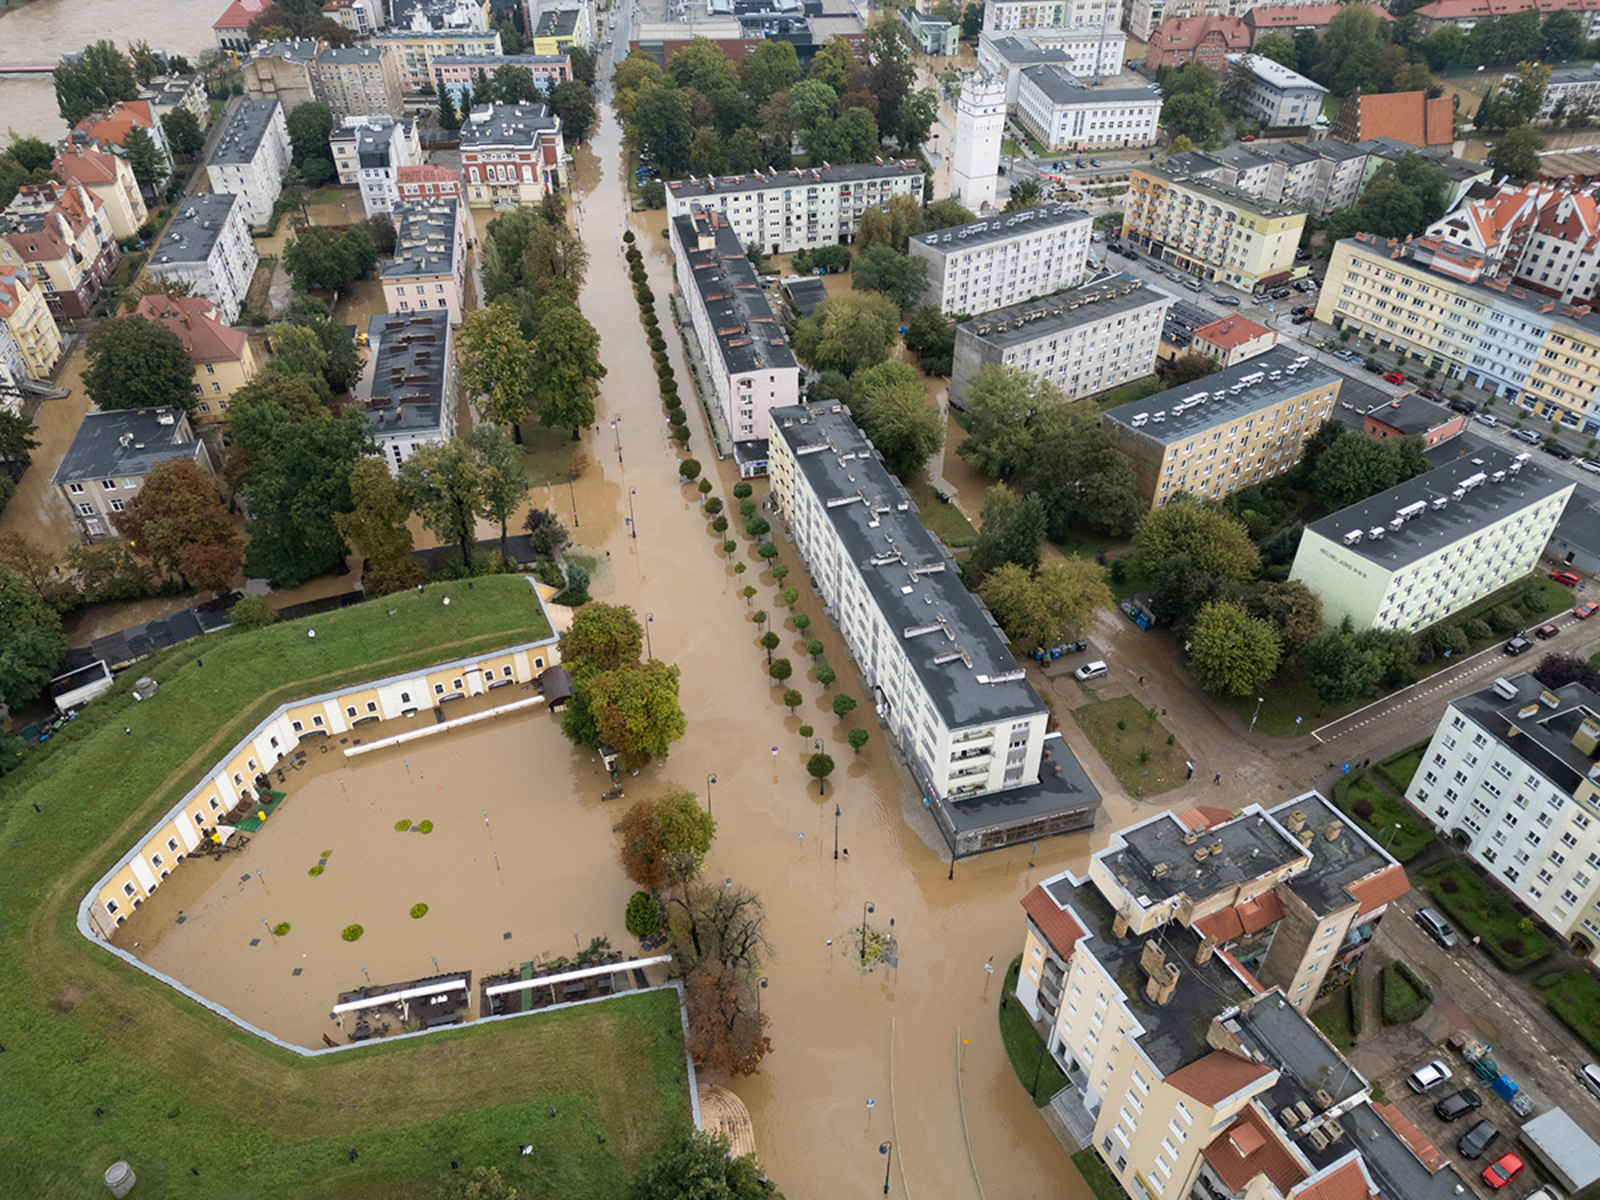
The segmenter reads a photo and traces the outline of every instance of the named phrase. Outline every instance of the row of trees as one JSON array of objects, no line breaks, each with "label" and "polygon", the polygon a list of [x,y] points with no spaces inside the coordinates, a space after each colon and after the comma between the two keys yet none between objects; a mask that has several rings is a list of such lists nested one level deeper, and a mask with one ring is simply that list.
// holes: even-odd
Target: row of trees
[{"label": "row of trees", "polygon": [[589,56],[587,79],[578,72],[578,62],[574,60],[574,78],[556,84],[547,91],[528,70],[509,64],[496,68],[492,75],[480,69],[468,94],[462,96],[459,101],[447,90],[438,94],[438,117],[441,128],[452,130],[460,128],[468,111],[495,103],[512,104],[545,103],[561,121],[564,140],[570,145],[582,143],[593,129],[598,117],[592,91],[593,61]]}]

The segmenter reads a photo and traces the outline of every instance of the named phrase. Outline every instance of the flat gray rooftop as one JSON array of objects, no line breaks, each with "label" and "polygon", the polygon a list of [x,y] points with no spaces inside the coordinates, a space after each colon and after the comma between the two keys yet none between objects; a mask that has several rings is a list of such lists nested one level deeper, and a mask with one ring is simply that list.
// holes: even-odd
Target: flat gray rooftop
[{"label": "flat gray rooftop", "polygon": [[182,210],[172,218],[166,234],[153,252],[149,265],[158,266],[168,263],[206,262],[217,245],[234,204],[245,204],[244,196],[224,193],[206,193],[181,200]]},{"label": "flat gray rooftop", "polygon": [[1081,82],[1059,63],[1052,62],[1025,67],[1023,74],[1055,104],[1071,105],[1101,102],[1159,101],[1161,96],[1159,86],[1152,84],[1141,86],[1104,86],[1092,87]]},{"label": "flat gray rooftop", "polygon": [[[1271,810],[1269,814],[1282,826],[1296,810],[1305,814],[1307,827],[1317,835],[1309,849],[1312,856],[1311,864],[1287,881],[1287,886],[1319,916],[1325,916],[1350,904],[1354,899],[1347,890],[1348,885],[1396,865],[1396,861],[1360,832],[1354,822],[1313,790]],[[1341,828],[1338,837],[1330,841],[1325,833],[1335,821]]]},{"label": "flat gray rooftop", "polygon": [[67,453],[51,480],[56,483],[143,476],[159,463],[173,459],[194,457],[202,444],[196,440],[181,443],[175,442],[181,417],[179,410],[168,408],[120,409],[86,413]]},{"label": "flat gray rooftop", "polygon": [[1457,419],[1459,415],[1440,405],[1432,402],[1414,393],[1410,393],[1396,400],[1387,400],[1370,409],[1368,415],[1409,435],[1421,435],[1441,425]]},{"label": "flat gray rooftop", "polygon": [[396,206],[393,215],[397,238],[395,254],[381,265],[381,278],[388,279],[453,274],[455,265],[456,235],[458,226],[457,201],[453,199],[437,199],[424,204],[403,204]]},{"label": "flat gray rooftop", "polygon": [[1041,46],[1029,39],[1011,36],[990,39],[989,44],[995,52],[1009,64],[1016,66],[1046,63],[1064,63],[1070,61],[1069,55],[1058,47]]},{"label": "flat gray rooftop", "polygon": [[1331,385],[1338,388],[1343,376],[1288,349],[1276,349],[1220,372],[1107,411],[1102,419],[1133,429],[1160,444],[1171,445],[1217,425],[1245,417],[1286,400]]},{"label": "flat gray rooftop", "polygon": [[532,146],[541,134],[554,134],[559,131],[559,121],[551,115],[548,107],[542,104],[510,105],[497,103],[482,109],[473,110],[459,131],[463,149],[502,144]]},{"label": "flat gray rooftop", "polygon": [[[1391,572],[1432,554],[1445,546],[1468,537],[1517,510],[1531,506],[1575,487],[1571,479],[1554,476],[1523,455],[1488,447],[1476,455],[1456,459],[1368,499],[1319,520],[1307,528],[1330,541],[1342,544],[1347,535],[1360,530],[1363,539],[1344,550]],[[1419,515],[1405,519],[1398,529],[1389,528],[1401,510],[1414,510],[1420,504],[1425,506]],[[1382,538],[1371,538],[1369,531],[1383,528]]]},{"label": "flat gray rooftop", "polygon": [[[1451,703],[1466,715],[1491,732],[1506,747],[1570,795],[1593,767],[1597,756],[1584,753],[1570,740],[1588,714],[1600,717],[1600,698],[1581,684],[1572,683],[1550,692],[1528,672],[1505,677],[1518,693],[1514,699],[1505,699],[1491,686],[1458,698]],[[1552,695],[1558,702],[1552,707],[1545,698]]]},{"label": "flat gray rooftop", "polygon": [[[782,327],[772,312],[759,279],[737,236],[719,209],[702,210],[698,209],[674,218],[675,231],[689,263],[690,270],[718,342],[720,354],[729,372],[736,374],[766,368],[792,368],[798,365]],[[699,249],[701,232],[709,227],[714,233],[714,246],[709,249]]]},{"label": "flat gray rooftop", "polygon": [[772,438],[783,438],[815,494],[890,631],[899,631],[906,655],[932,705],[952,730],[1035,716],[1045,709],[990,614],[962,582],[946,549],[925,529],[904,489],[886,468],[841,403],[788,407],[771,410]]},{"label": "flat gray rooftop", "polygon": [[225,128],[220,140],[208,161],[208,165],[248,164],[255,158],[273,122],[274,116],[282,107],[279,100],[244,99],[239,104]]},{"label": "flat gray rooftop", "polygon": [[1580,482],[1576,486],[1559,522],[1552,540],[1560,540],[1568,545],[1600,554],[1600,492],[1586,484]]},{"label": "flat gray rooftop", "polygon": [[[1191,829],[1170,812],[1115,834],[1112,847],[1100,854],[1101,861],[1146,908],[1179,895],[1199,899],[1253,880],[1306,857],[1310,852],[1274,822],[1249,813],[1207,829],[1193,844],[1185,844]],[[1208,852],[1198,862],[1195,856],[1204,847]]]},{"label": "flat gray rooftop", "polygon": [[1130,273],[1120,272],[1106,279],[1087,284],[1069,292],[1057,294],[992,312],[963,323],[958,328],[988,344],[1002,349],[1088,324],[1143,310],[1151,306],[1174,303],[1174,298]]},{"label": "flat gray rooftop", "polygon": [[1014,213],[1000,215],[914,236],[912,242],[930,247],[939,253],[948,254],[1067,227],[1092,220],[1087,212],[1061,203],[1046,203]]},{"label": "flat gray rooftop", "polygon": [[367,419],[377,436],[433,433],[443,429],[444,405],[455,400],[445,395],[450,330],[448,313],[441,311],[425,315],[401,316],[393,314],[373,314],[368,321],[369,359],[356,390],[356,398],[363,402]]}]

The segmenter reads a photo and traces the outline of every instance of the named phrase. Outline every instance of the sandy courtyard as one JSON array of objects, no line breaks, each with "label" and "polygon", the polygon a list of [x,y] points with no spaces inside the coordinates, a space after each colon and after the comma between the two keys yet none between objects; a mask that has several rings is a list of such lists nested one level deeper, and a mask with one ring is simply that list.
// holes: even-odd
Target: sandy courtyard
[{"label": "sandy courtyard", "polygon": [[[254,1024],[300,1046],[321,1047],[324,1032],[342,1044],[344,1037],[329,1017],[338,993],[370,982],[380,984],[426,977],[441,971],[473,973],[474,980],[546,954],[574,956],[576,944],[604,934],[621,951],[638,949],[622,925],[631,886],[617,863],[612,827],[638,792],[621,801],[600,801],[608,779],[588,751],[575,748],[560,734],[559,719],[538,707],[346,761],[337,742],[324,754],[311,742],[305,769],[285,771],[287,799],[241,853],[186,861],[118,932],[117,944]],[[433,721],[426,710],[413,720],[367,725],[357,731],[367,743]],[[430,834],[396,832],[400,820],[434,822]],[[364,928],[360,941],[347,944],[339,935],[351,923]],[[281,939],[269,930],[282,921],[292,927]],[[409,916],[418,902],[430,906],[423,919]],[[321,876],[307,874],[331,850]],[[448,707],[451,718],[466,714],[466,705]]]}]

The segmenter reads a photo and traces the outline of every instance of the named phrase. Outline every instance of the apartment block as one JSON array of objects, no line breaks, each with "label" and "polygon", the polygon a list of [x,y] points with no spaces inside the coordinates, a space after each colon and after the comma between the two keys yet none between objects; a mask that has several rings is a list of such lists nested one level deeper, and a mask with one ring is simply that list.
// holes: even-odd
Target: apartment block
[{"label": "apartment block", "polygon": [[1027,34],[1087,27],[1097,29],[1116,24],[1120,16],[1120,5],[1108,0],[992,0],[984,8],[984,31],[999,33],[1022,33]]},{"label": "apartment block", "polygon": [[1161,507],[1181,492],[1197,499],[1215,499],[1275,477],[1297,464],[1305,443],[1334,410],[1343,377],[1286,349],[1275,350],[1210,376],[1107,411],[1101,419],[1134,463],[1139,497],[1152,508]]},{"label": "apartment block", "polygon": [[51,168],[64,182],[84,187],[103,203],[105,215],[115,237],[120,240],[133,237],[149,219],[149,212],[129,164],[124,157],[69,140],[62,145]]},{"label": "apartment block", "polygon": [[23,264],[3,265],[4,252],[0,250],[0,325],[4,326],[8,339],[8,357],[13,372],[34,381],[47,380],[61,356],[63,347],[59,327],[46,301],[44,287]]},{"label": "apartment block", "polygon": [[259,260],[244,214],[244,199],[223,192],[192,196],[169,224],[165,235],[153,251],[146,268],[155,280],[186,282],[192,285],[192,295],[209,299],[226,324],[236,322]]},{"label": "apartment block", "polygon": [[840,403],[773,409],[771,439],[772,493],[820,598],[848,645],[867,700],[917,781],[955,857],[1092,826],[1100,797],[1062,740],[1046,731],[1048,713],[982,603],[963,586],[945,549],[924,529],[907,494]]},{"label": "apartment block", "polygon": [[1449,701],[1406,795],[1442,835],[1459,845],[1538,920],[1568,940],[1572,953],[1600,963],[1600,697],[1577,682],[1551,691],[1526,672],[1496,679],[1492,685]]},{"label": "apartment block", "polygon": [[1071,399],[1098,394],[1153,372],[1165,317],[1175,298],[1126,273],[1120,273],[1069,292],[990,313],[957,325],[949,403],[964,410],[971,381],[985,365],[1013,367],[1057,386]]},{"label": "apartment block", "polygon": [[470,208],[510,209],[538,204],[544,195],[566,191],[567,178],[566,152],[559,119],[543,104],[510,105],[497,103],[472,111],[460,131],[461,168],[466,180]]},{"label": "apartment block", "polygon": [[1253,54],[1229,55],[1230,67],[1242,66],[1252,74],[1253,82],[1239,100],[1241,110],[1248,118],[1272,127],[1310,127],[1320,118],[1322,101],[1328,90],[1271,59]]},{"label": "apartment block", "polygon": [[937,304],[945,315],[986,313],[1078,285],[1084,278],[1092,220],[1088,213],[1063,204],[1047,203],[1023,210],[911,237],[907,252],[928,262],[927,287],[922,300]]},{"label": "apartment block", "polygon": [[1529,461],[1529,455],[1488,447],[1469,457],[1456,459],[1307,526],[1289,578],[1303,582],[1322,597],[1326,622],[1334,626],[1348,616],[1357,630],[1376,628],[1416,632],[1454,615],[1474,602],[1528,575],[1535,567],[1575,488],[1571,478],[1553,475]]},{"label": "apartment block", "polygon": [[1416,10],[1419,17],[1419,32],[1425,35],[1445,25],[1454,25],[1464,32],[1470,32],[1480,20],[1491,17],[1503,17],[1529,9],[1537,9],[1544,17],[1555,11],[1571,11],[1581,19],[1585,38],[1600,36],[1600,0],[1511,0],[1490,5],[1488,0],[1437,0]]},{"label": "apartment block", "polygon": [[233,394],[254,379],[258,370],[258,363],[246,332],[223,323],[210,301],[195,297],[174,297],[162,294],[151,294],[140,298],[136,313],[146,319],[163,324],[180,338],[194,366],[195,421],[200,425],[224,423]]},{"label": "apartment block", "polygon": [[914,160],[890,161],[742,175],[670,181],[667,188],[668,218],[674,220],[694,206],[721,211],[744,246],[752,242],[768,247],[772,254],[850,243],[868,206],[886,209],[891,196],[904,195],[921,201],[925,177]]},{"label": "apartment block", "polygon": [[355,389],[355,399],[361,405],[376,442],[378,452],[394,475],[419,446],[444,443],[455,433],[460,397],[449,314],[438,311],[408,315],[374,314],[368,320],[368,358]]},{"label": "apartment block", "polygon": [[205,79],[199,75],[157,75],[142,89],[138,99],[148,104],[158,124],[163,116],[180,108],[190,112],[203,129],[210,124],[211,117]]},{"label": "apartment block", "polygon": [[530,50],[536,55],[555,55],[567,52],[574,46],[586,48],[593,44],[594,34],[589,8],[582,2],[565,7],[557,8],[544,7],[528,41]]},{"label": "apartment block", "polygon": [[572,78],[570,54],[565,53],[548,55],[529,54],[512,56],[468,55],[439,55],[431,59],[432,76],[436,92],[448,92],[458,107],[469,106],[473,86],[480,73],[491,78],[500,67],[508,66],[526,73],[548,94],[556,86]]},{"label": "apartment block", "polygon": [[446,312],[451,326],[461,325],[465,290],[466,248],[466,207],[454,199],[443,199],[424,204],[401,204],[392,212],[398,238],[394,255],[380,266],[380,280],[389,314]]},{"label": "apartment block", "polygon": [[[1551,120],[1558,106],[1564,114],[1600,111],[1600,63],[1585,66],[1569,67],[1556,67],[1552,72],[1542,104],[1534,119],[1540,121]],[[1514,73],[1503,76],[1503,87],[1514,83],[1518,78]]]},{"label": "apartment block", "polygon": [[247,96],[257,100],[276,100],[281,103],[286,114],[302,103],[317,102],[317,97],[312,77],[312,66],[321,44],[315,39],[293,39],[259,44],[240,63]]},{"label": "apartment block", "polygon": [[49,184],[22,186],[0,217],[0,270],[26,269],[40,286],[50,311],[54,318],[74,320],[88,316],[100,299],[101,291],[121,260],[121,253],[105,206],[93,192],[79,184]]},{"label": "apartment block", "polygon": [[369,38],[378,31],[383,19],[382,0],[326,0],[322,7],[325,16],[335,21],[348,31],[356,41]]},{"label": "apartment block", "polygon": [[1158,261],[1200,278],[1252,291],[1282,282],[1292,277],[1306,214],[1258,200],[1240,189],[1192,177],[1184,172],[1153,164],[1131,169],[1122,234]]},{"label": "apartment block", "polygon": [[151,185],[151,199],[155,198],[157,189],[163,186],[173,170],[174,160],[162,129],[150,102],[142,100],[113,103],[110,107],[79,122],[70,136],[79,143],[123,147],[133,129],[141,129],[153,142],[160,157],[161,169],[159,176]]},{"label": "apartment block", "polygon": [[401,201],[408,204],[425,203],[440,199],[454,198],[466,207],[466,198],[459,171],[431,164],[427,165],[400,167],[397,172],[397,184]]},{"label": "apartment block", "polygon": [[311,64],[311,78],[319,100],[331,110],[336,119],[351,116],[386,116],[397,118],[404,114],[405,83],[401,72],[399,47],[375,42],[346,48],[323,47]]},{"label": "apartment block", "polygon": [[1519,187],[1503,183],[1495,195],[1466,201],[1426,229],[1427,236],[1439,237],[1484,259],[1480,279],[1506,279],[1567,304],[1587,303],[1600,294],[1600,203],[1593,188],[1576,191],[1537,184]]},{"label": "apartment block", "polygon": [[1098,76],[1115,77],[1122,72],[1126,36],[1120,30],[1070,31],[1056,34],[1028,36],[981,33],[977,53],[978,66],[985,74],[1005,80],[1007,104],[1013,111],[1018,103],[1023,71],[1031,67],[1053,65],[1062,67],[1079,79],[1092,79]]},{"label": "apartment block", "polygon": [[359,184],[366,213],[369,217],[378,212],[391,212],[400,201],[399,175],[403,169],[421,164],[422,154],[415,119],[396,120],[388,117],[350,117],[331,134],[329,139],[340,184]]},{"label": "apartment block", "polygon": [[[1292,39],[1302,31],[1309,31],[1320,37],[1325,33],[1328,25],[1343,8],[1341,4],[1285,3],[1280,1],[1267,5],[1258,5],[1240,14],[1251,32],[1252,46],[1266,32],[1279,32]],[[1374,11],[1381,21],[1392,22],[1393,18],[1385,9],[1375,7]]]},{"label": "apartment block", "polygon": [[166,461],[191,459],[209,474],[215,471],[206,443],[196,438],[188,416],[178,408],[96,410],[86,414],[51,482],[62,496],[84,543],[116,536],[110,520],[139,494],[150,471]]},{"label": "apartment block", "polygon": [[368,44],[393,48],[403,93],[420,94],[433,77],[433,61],[440,57],[481,56],[501,56],[503,52],[498,30],[478,31],[467,29],[441,30],[396,28],[375,35]]},{"label": "apartment block", "polygon": [[960,25],[909,8],[901,10],[900,16],[908,35],[921,52],[927,55],[939,57],[952,57],[957,53],[961,32]]},{"label": "apartment block", "polygon": [[1135,76],[1116,76],[1096,86],[1086,85],[1060,64],[1047,64],[1025,68],[1021,73],[1016,111],[1019,121],[1052,152],[1150,146],[1155,143],[1162,99],[1159,88]]},{"label": "apartment block", "polygon": [[290,163],[291,150],[283,106],[278,100],[246,99],[239,101],[207,163],[208,178],[213,192],[236,195],[242,200],[245,221],[251,225],[266,225],[282,189],[283,176]]},{"label": "apartment block", "polygon": [[[759,444],[769,440],[771,410],[797,405],[800,397],[800,368],[733,226],[719,209],[696,207],[669,222],[678,288],[703,355],[717,407],[736,444]],[[765,456],[757,445],[749,447],[753,452],[741,455],[741,475],[766,474]]]}]

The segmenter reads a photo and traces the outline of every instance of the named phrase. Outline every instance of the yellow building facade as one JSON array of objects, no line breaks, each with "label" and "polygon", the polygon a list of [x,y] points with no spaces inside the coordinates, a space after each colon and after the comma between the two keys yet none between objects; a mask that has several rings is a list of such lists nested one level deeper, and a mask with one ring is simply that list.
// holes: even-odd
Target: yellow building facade
[{"label": "yellow building facade", "polygon": [[1294,254],[1299,248],[1306,214],[1265,204],[1239,189],[1201,180],[1153,166],[1133,168],[1125,203],[1123,236],[1161,262],[1202,279],[1252,291],[1287,281],[1295,272]]},{"label": "yellow building facade", "polygon": [[29,378],[38,380],[47,379],[62,355],[62,341],[59,328],[45,300],[43,290],[26,270],[19,267],[9,270],[0,267],[0,318],[20,354],[24,371]]}]

